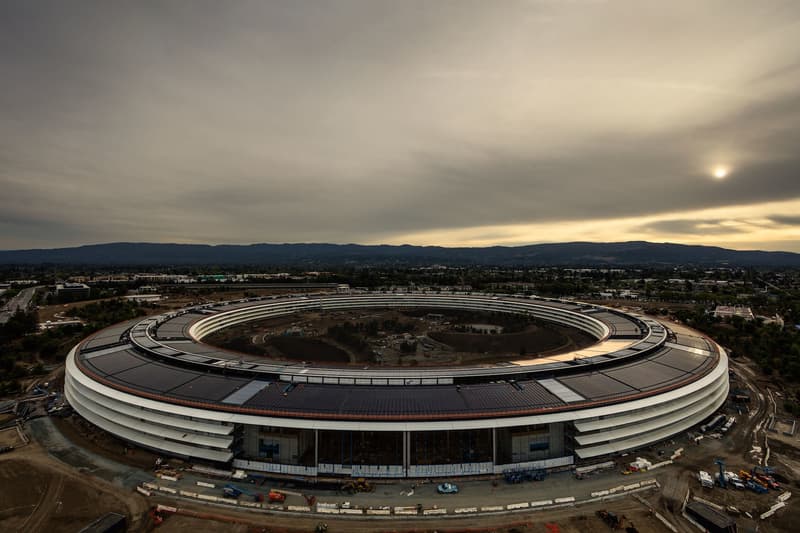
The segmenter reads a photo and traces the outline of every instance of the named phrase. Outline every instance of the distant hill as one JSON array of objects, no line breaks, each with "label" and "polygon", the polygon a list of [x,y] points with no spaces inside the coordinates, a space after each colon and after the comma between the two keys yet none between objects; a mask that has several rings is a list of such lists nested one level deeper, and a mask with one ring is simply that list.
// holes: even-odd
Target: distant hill
[{"label": "distant hill", "polygon": [[367,265],[431,265],[560,266],[662,266],[685,265],[711,266],[800,267],[800,254],[786,252],[738,251],[715,247],[637,241],[617,243],[600,243],[578,242],[511,247],[455,248],[404,245],[400,246],[381,245],[291,244],[213,245],[141,243],[111,243],[67,248],[0,251],[0,264],[36,264],[118,266],[175,265],[341,266],[350,264]]}]

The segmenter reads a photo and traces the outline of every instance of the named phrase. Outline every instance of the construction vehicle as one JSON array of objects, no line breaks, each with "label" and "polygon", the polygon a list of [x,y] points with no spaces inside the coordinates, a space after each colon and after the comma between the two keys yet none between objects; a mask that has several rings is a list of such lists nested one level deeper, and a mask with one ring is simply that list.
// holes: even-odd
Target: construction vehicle
[{"label": "construction vehicle", "polygon": [[268,493],[268,501],[271,503],[281,503],[285,502],[286,498],[286,494],[285,493],[272,489]]},{"label": "construction vehicle", "polygon": [[230,485],[226,485],[223,489],[223,496],[227,498],[236,499],[243,493],[241,490],[236,487]]},{"label": "construction vehicle", "polygon": [[774,490],[780,490],[780,484],[775,481],[771,476],[760,474],[755,474],[753,479],[760,484]]},{"label": "construction vehicle", "polygon": [[154,507],[149,510],[148,515],[153,526],[156,527],[162,524],[164,520],[164,515]]},{"label": "construction vehicle", "polygon": [[751,479],[745,483],[746,488],[758,494],[763,494],[768,492],[768,489],[760,484]]},{"label": "construction vehicle", "polygon": [[732,416],[727,419],[727,420],[721,429],[722,434],[723,433],[727,433],[731,428],[736,421],[736,416]]},{"label": "construction vehicle", "polygon": [[352,494],[360,492],[372,492],[374,489],[372,485],[364,478],[358,478],[353,480],[349,480],[342,485],[341,488],[342,491]]},{"label": "construction vehicle", "polygon": [[727,481],[725,473],[725,464],[723,460],[717,457],[714,462],[719,467],[718,481],[719,485],[723,488],[727,488]]},{"label": "construction vehicle", "polygon": [[177,508],[171,506],[163,505],[159,504],[159,505],[149,508],[148,515],[154,528],[161,525],[165,519],[169,516],[178,512]]},{"label": "construction vehicle", "polygon": [[[748,482],[755,484],[763,488],[768,492],[770,485],[766,482],[758,478],[758,476],[754,475],[750,472],[744,470],[740,470],[739,475],[746,486]],[[777,485],[777,483],[774,484]]]},{"label": "construction vehicle", "polygon": [[255,502],[264,502],[264,495],[260,493],[253,493],[244,489],[228,484],[223,489],[223,496],[227,498],[236,499],[243,494],[247,495],[252,497]]},{"label": "construction vehicle", "polygon": [[713,488],[714,484],[713,480],[709,473],[704,471],[698,471],[698,478],[702,486],[706,488]]},{"label": "construction vehicle", "polygon": [[763,485],[765,485],[771,489],[780,490],[780,485],[771,474],[774,474],[774,470],[769,467],[764,467],[756,465],[751,470],[751,474]]},{"label": "construction vehicle", "polygon": [[597,510],[596,515],[600,518],[611,528],[615,530],[622,528],[622,519],[615,513],[610,511],[602,510]]},{"label": "construction vehicle", "polygon": [[712,418],[709,422],[701,426],[700,429],[701,433],[705,433],[709,431],[712,431],[723,424],[727,419],[727,417],[723,415],[717,415]]}]

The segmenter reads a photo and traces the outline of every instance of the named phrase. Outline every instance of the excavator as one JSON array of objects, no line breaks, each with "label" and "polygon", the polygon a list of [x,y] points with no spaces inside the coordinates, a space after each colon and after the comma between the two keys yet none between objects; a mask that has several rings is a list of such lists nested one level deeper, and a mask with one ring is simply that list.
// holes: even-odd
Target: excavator
[{"label": "excavator", "polygon": [[349,480],[342,485],[341,488],[342,491],[352,494],[360,492],[372,492],[375,488],[364,478],[358,478],[353,480]]}]

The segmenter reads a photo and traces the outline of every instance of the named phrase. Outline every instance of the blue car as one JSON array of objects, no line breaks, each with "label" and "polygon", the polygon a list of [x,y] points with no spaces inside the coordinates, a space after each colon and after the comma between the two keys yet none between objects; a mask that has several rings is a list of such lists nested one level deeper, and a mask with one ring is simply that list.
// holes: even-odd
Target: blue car
[{"label": "blue car", "polygon": [[456,484],[448,483],[442,483],[437,486],[437,492],[440,494],[454,494],[459,492],[458,486]]}]

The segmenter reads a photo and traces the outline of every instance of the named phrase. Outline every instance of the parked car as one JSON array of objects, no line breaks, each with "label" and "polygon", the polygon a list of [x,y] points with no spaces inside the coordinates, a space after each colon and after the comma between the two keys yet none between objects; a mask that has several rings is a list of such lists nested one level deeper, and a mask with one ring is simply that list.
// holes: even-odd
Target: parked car
[{"label": "parked car", "polygon": [[437,486],[437,492],[440,494],[451,494],[458,493],[459,489],[457,485],[452,483],[442,483]]}]

